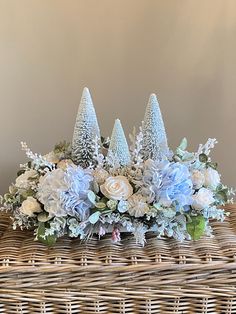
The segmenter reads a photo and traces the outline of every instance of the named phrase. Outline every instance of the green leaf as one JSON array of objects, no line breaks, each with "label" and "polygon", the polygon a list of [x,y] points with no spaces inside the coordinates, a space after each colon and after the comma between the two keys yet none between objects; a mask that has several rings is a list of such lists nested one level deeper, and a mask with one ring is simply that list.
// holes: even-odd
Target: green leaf
[{"label": "green leaf", "polygon": [[95,224],[99,219],[100,215],[100,212],[98,211],[94,212],[89,218],[90,219],[88,219],[91,224]]},{"label": "green leaf", "polygon": [[153,207],[159,210],[160,208],[161,210],[161,206],[160,203],[155,203],[154,202]]},{"label": "green leaf", "polygon": [[199,155],[199,159],[201,162],[206,163],[208,160],[208,156],[205,154],[203,153]]},{"label": "green leaf", "polygon": [[106,204],[102,202],[97,202],[96,204],[95,202],[95,207],[99,209],[103,209],[106,208]]},{"label": "green leaf", "polygon": [[204,233],[205,229],[205,220],[203,216],[199,215],[200,216],[191,216],[191,221],[187,222],[186,229],[187,227],[187,231],[190,235],[193,240],[197,240],[201,238],[201,237]]},{"label": "green leaf", "polygon": [[94,192],[90,190],[87,195],[89,200],[92,204],[95,204],[96,202],[96,196]]},{"label": "green leaf", "polygon": [[208,160],[208,156],[205,154],[203,153],[199,155],[199,159],[201,162],[206,163]]},{"label": "green leaf", "polygon": [[221,201],[225,203],[228,201],[228,197],[226,192],[224,191],[226,190],[222,190],[218,192],[217,191],[216,197],[218,201]]},{"label": "green leaf", "polygon": [[25,173],[25,170],[21,169],[17,172],[17,177],[18,177],[24,173]]},{"label": "green leaf", "polygon": [[38,214],[37,218],[39,222],[47,222],[49,219],[50,221],[49,214],[45,212],[42,212]]},{"label": "green leaf", "polygon": [[219,165],[215,162],[211,162],[207,163],[207,166],[212,168],[216,170],[218,166]]},{"label": "green leaf", "polygon": [[187,139],[185,138],[183,138],[178,148],[182,150],[182,151],[186,150],[187,146],[188,142],[187,144]]},{"label": "green leaf", "polygon": [[40,222],[37,230],[37,236],[38,240],[44,244],[49,245],[47,246],[52,246],[56,243],[57,237],[55,235],[51,235],[45,236],[45,224],[44,222]]}]

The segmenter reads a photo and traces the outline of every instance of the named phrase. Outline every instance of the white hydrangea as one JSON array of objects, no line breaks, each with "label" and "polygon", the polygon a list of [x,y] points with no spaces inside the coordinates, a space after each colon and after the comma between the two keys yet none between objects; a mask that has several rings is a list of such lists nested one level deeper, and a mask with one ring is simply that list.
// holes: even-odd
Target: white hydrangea
[{"label": "white hydrangea", "polygon": [[61,193],[64,191],[68,190],[68,186],[64,179],[65,173],[62,169],[59,168],[47,173],[45,176],[41,177],[39,183],[37,196],[39,200],[44,206],[45,211],[47,211],[51,217],[56,216],[64,216],[67,214],[64,209],[62,205],[61,198]]}]

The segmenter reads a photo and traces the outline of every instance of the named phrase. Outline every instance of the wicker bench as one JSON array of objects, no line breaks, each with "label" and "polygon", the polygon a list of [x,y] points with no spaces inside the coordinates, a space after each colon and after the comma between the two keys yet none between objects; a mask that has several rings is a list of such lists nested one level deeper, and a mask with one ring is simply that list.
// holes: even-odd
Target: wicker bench
[{"label": "wicker bench", "polygon": [[149,314],[158,313],[162,314],[173,313],[236,313],[236,207],[227,207],[231,213],[230,218],[223,223],[213,223],[215,238],[204,238],[195,242],[185,242],[181,244],[174,240],[166,239],[159,240],[152,234],[148,235],[147,243],[145,247],[138,246],[130,235],[124,235],[121,244],[113,244],[107,236],[99,241],[96,236],[86,243],[78,240],[66,238],[60,240],[52,249],[33,241],[32,232],[12,231],[9,219],[6,215],[1,215],[0,224],[0,313],[74,313],[90,314],[95,313],[117,313],[121,314],[145,313]]}]

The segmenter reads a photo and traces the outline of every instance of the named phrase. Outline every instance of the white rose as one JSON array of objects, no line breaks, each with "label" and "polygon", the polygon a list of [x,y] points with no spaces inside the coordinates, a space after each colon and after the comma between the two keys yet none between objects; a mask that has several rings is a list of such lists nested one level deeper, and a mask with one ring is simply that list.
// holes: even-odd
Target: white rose
[{"label": "white rose", "polygon": [[194,188],[197,189],[201,188],[204,184],[205,180],[205,177],[203,173],[198,170],[193,170],[191,176],[191,178]]},{"label": "white rose", "polygon": [[59,162],[59,158],[58,157],[55,153],[56,152],[52,151],[51,152],[43,156],[46,160],[47,161],[51,163],[56,164]]},{"label": "white rose", "polygon": [[203,171],[205,177],[205,181],[204,185],[207,187],[214,189],[220,184],[220,176],[218,172],[214,169],[210,167],[206,169],[205,168],[204,173]]},{"label": "white rose", "polygon": [[31,169],[26,171],[18,177],[16,178],[15,185],[17,188],[26,189],[30,188],[30,183],[29,178],[33,178],[37,176],[38,174],[36,170]]},{"label": "white rose", "polygon": [[22,204],[20,208],[20,211],[24,214],[31,217],[36,213],[38,213],[42,211],[40,204],[34,197],[29,196]]},{"label": "white rose", "polygon": [[197,193],[193,195],[193,202],[192,207],[197,210],[200,210],[206,208],[215,201],[213,195],[212,191],[209,190],[205,188],[201,188]]},{"label": "white rose", "polygon": [[100,186],[100,189],[103,194],[109,199],[116,200],[122,200],[120,199],[127,200],[133,193],[133,189],[129,182],[127,178],[123,176],[117,176],[115,177],[111,177],[107,178],[104,184]]}]

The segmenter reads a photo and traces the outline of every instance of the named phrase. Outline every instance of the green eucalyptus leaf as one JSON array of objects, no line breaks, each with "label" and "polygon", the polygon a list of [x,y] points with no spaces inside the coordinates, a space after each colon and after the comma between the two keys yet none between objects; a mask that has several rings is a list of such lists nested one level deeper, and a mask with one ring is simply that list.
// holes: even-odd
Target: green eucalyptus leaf
[{"label": "green eucalyptus leaf", "polygon": [[186,150],[187,146],[188,142],[187,144],[187,139],[185,138],[183,138],[178,148],[182,150],[182,151]]},{"label": "green eucalyptus leaf", "polygon": [[204,217],[200,215],[196,216],[191,216],[191,221],[187,222],[186,226],[187,230],[187,231],[190,235],[193,240],[197,240],[201,238],[201,237],[204,233],[205,229],[205,225],[206,225]]},{"label": "green eucalyptus leaf", "polygon": [[216,170],[218,166],[219,165],[215,162],[211,162],[207,163],[207,166],[212,168]]},{"label": "green eucalyptus leaf", "polygon": [[45,236],[45,224],[44,222],[40,222],[37,230],[37,236],[38,240],[44,244],[45,244],[49,246],[53,246],[56,242],[57,238],[55,235],[51,235]]},{"label": "green eucalyptus leaf", "polygon": [[228,201],[228,197],[226,191],[224,190],[220,190],[222,191],[217,192],[216,197],[218,201],[220,201],[224,202],[224,203]]},{"label": "green eucalyptus leaf", "polygon": [[184,153],[185,152],[178,147],[176,150],[176,156],[181,159]]},{"label": "green eucalyptus leaf", "polygon": [[102,202],[97,202],[96,204],[95,202],[95,207],[99,209],[103,209],[106,208],[106,204]]},{"label": "green eucalyptus leaf", "polygon": [[182,160],[184,161],[188,161],[193,159],[194,155],[193,153],[188,153],[190,152],[185,151],[182,156]]},{"label": "green eucalyptus leaf", "polygon": [[199,155],[199,159],[201,162],[206,163],[208,160],[208,156],[205,154],[203,153]]},{"label": "green eucalyptus leaf", "polygon": [[46,212],[42,212],[38,214],[37,218],[39,222],[47,222],[49,219],[50,221],[49,214]]},{"label": "green eucalyptus leaf", "polygon": [[159,203],[155,203],[154,205],[153,203],[153,207],[159,210],[160,208],[161,210],[161,205]]},{"label": "green eucalyptus leaf", "polygon": [[100,212],[98,211],[94,212],[89,218],[90,219],[88,219],[91,224],[95,224],[99,219],[100,215]]},{"label": "green eucalyptus leaf", "polygon": [[96,196],[94,192],[90,190],[87,195],[89,200],[92,204],[95,204],[96,202]]}]

